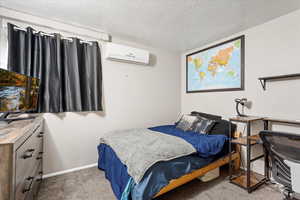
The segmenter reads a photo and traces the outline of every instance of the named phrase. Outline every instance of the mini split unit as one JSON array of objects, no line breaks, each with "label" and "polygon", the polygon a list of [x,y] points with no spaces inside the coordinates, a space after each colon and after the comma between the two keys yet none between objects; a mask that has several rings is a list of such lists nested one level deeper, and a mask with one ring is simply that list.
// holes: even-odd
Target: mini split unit
[{"label": "mini split unit", "polygon": [[148,65],[149,63],[149,53],[148,51],[123,45],[112,43],[107,43],[106,50],[105,58],[110,60],[114,60],[122,62],[128,62],[132,63]]}]

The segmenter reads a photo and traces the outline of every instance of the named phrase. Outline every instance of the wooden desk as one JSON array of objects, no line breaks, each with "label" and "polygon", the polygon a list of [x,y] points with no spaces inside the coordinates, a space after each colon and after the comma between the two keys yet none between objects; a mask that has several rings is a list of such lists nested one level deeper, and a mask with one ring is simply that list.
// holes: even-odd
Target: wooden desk
[{"label": "wooden desk", "polygon": [[[269,158],[268,152],[264,149],[264,154],[257,157],[251,159],[251,146],[262,143],[258,134],[251,135],[251,123],[257,121],[264,121],[264,130],[269,130],[269,123],[276,123],[290,125],[300,126],[300,120],[289,120],[267,117],[259,117],[255,116],[241,117],[236,116],[229,119],[230,122],[247,123],[247,136],[232,140],[230,142],[229,148],[231,148],[232,144],[236,144],[246,146],[247,150],[247,164],[245,173],[238,176],[233,177],[231,171],[231,167],[229,167],[230,182],[235,184],[245,189],[250,193],[251,192],[261,185],[270,180],[270,174],[269,176],[270,171]],[[265,160],[264,177],[256,173],[251,171],[250,167],[250,163],[264,157]]]},{"label": "wooden desk", "polygon": [[263,120],[266,122],[272,122],[284,124],[299,125],[300,127],[300,120],[290,120],[280,119],[268,117],[265,117]]}]

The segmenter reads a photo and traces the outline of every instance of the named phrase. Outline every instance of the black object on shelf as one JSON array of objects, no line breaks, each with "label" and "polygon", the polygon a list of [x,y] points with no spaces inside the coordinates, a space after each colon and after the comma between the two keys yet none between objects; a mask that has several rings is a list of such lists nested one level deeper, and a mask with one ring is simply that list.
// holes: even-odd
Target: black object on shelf
[{"label": "black object on shelf", "polygon": [[262,77],[258,78],[264,90],[266,90],[266,82],[270,80],[272,81],[273,80],[287,79],[291,79],[300,78],[300,73],[296,73],[294,74],[280,75],[276,76]]}]

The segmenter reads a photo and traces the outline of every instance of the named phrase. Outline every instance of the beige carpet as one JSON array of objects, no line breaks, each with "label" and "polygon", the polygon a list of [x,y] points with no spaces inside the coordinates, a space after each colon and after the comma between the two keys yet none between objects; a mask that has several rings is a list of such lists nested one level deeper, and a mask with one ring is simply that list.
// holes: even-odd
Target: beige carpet
[{"label": "beige carpet", "polygon": [[[38,200],[114,200],[115,198],[109,183],[104,177],[104,173],[96,168],[91,168],[59,176],[49,178],[44,180],[41,187]],[[249,194],[244,190],[228,182],[224,175],[213,181],[207,183],[203,183],[199,180],[195,180],[168,193],[156,199],[159,200],[251,200],[281,200],[281,195],[277,190],[270,186],[263,186],[257,190],[250,194]]]}]

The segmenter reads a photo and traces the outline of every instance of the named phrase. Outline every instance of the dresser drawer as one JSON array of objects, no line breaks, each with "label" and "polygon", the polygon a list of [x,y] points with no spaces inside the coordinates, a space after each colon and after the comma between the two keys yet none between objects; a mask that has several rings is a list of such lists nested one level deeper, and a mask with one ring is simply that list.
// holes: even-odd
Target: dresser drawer
[{"label": "dresser drawer", "polygon": [[39,128],[17,149],[16,154],[16,167],[15,186],[17,191],[22,190],[23,185],[24,181],[25,180],[29,177],[32,176],[33,170],[36,169],[40,162],[41,162],[43,150],[43,133],[39,131]]},{"label": "dresser drawer", "polygon": [[43,151],[43,138],[41,132],[43,131],[44,119],[37,115],[34,119],[22,120],[13,121],[6,126],[1,128],[1,131],[8,133],[4,137],[0,137],[0,200],[30,200],[37,199],[35,197],[39,187],[40,181],[37,181],[42,177],[43,161],[43,153],[39,153]]},{"label": "dresser drawer", "polygon": [[24,179],[20,185],[20,186],[16,191],[16,196],[15,200],[32,200],[36,199],[38,192],[42,179],[42,165],[41,160],[36,167],[34,169],[29,176]]}]

